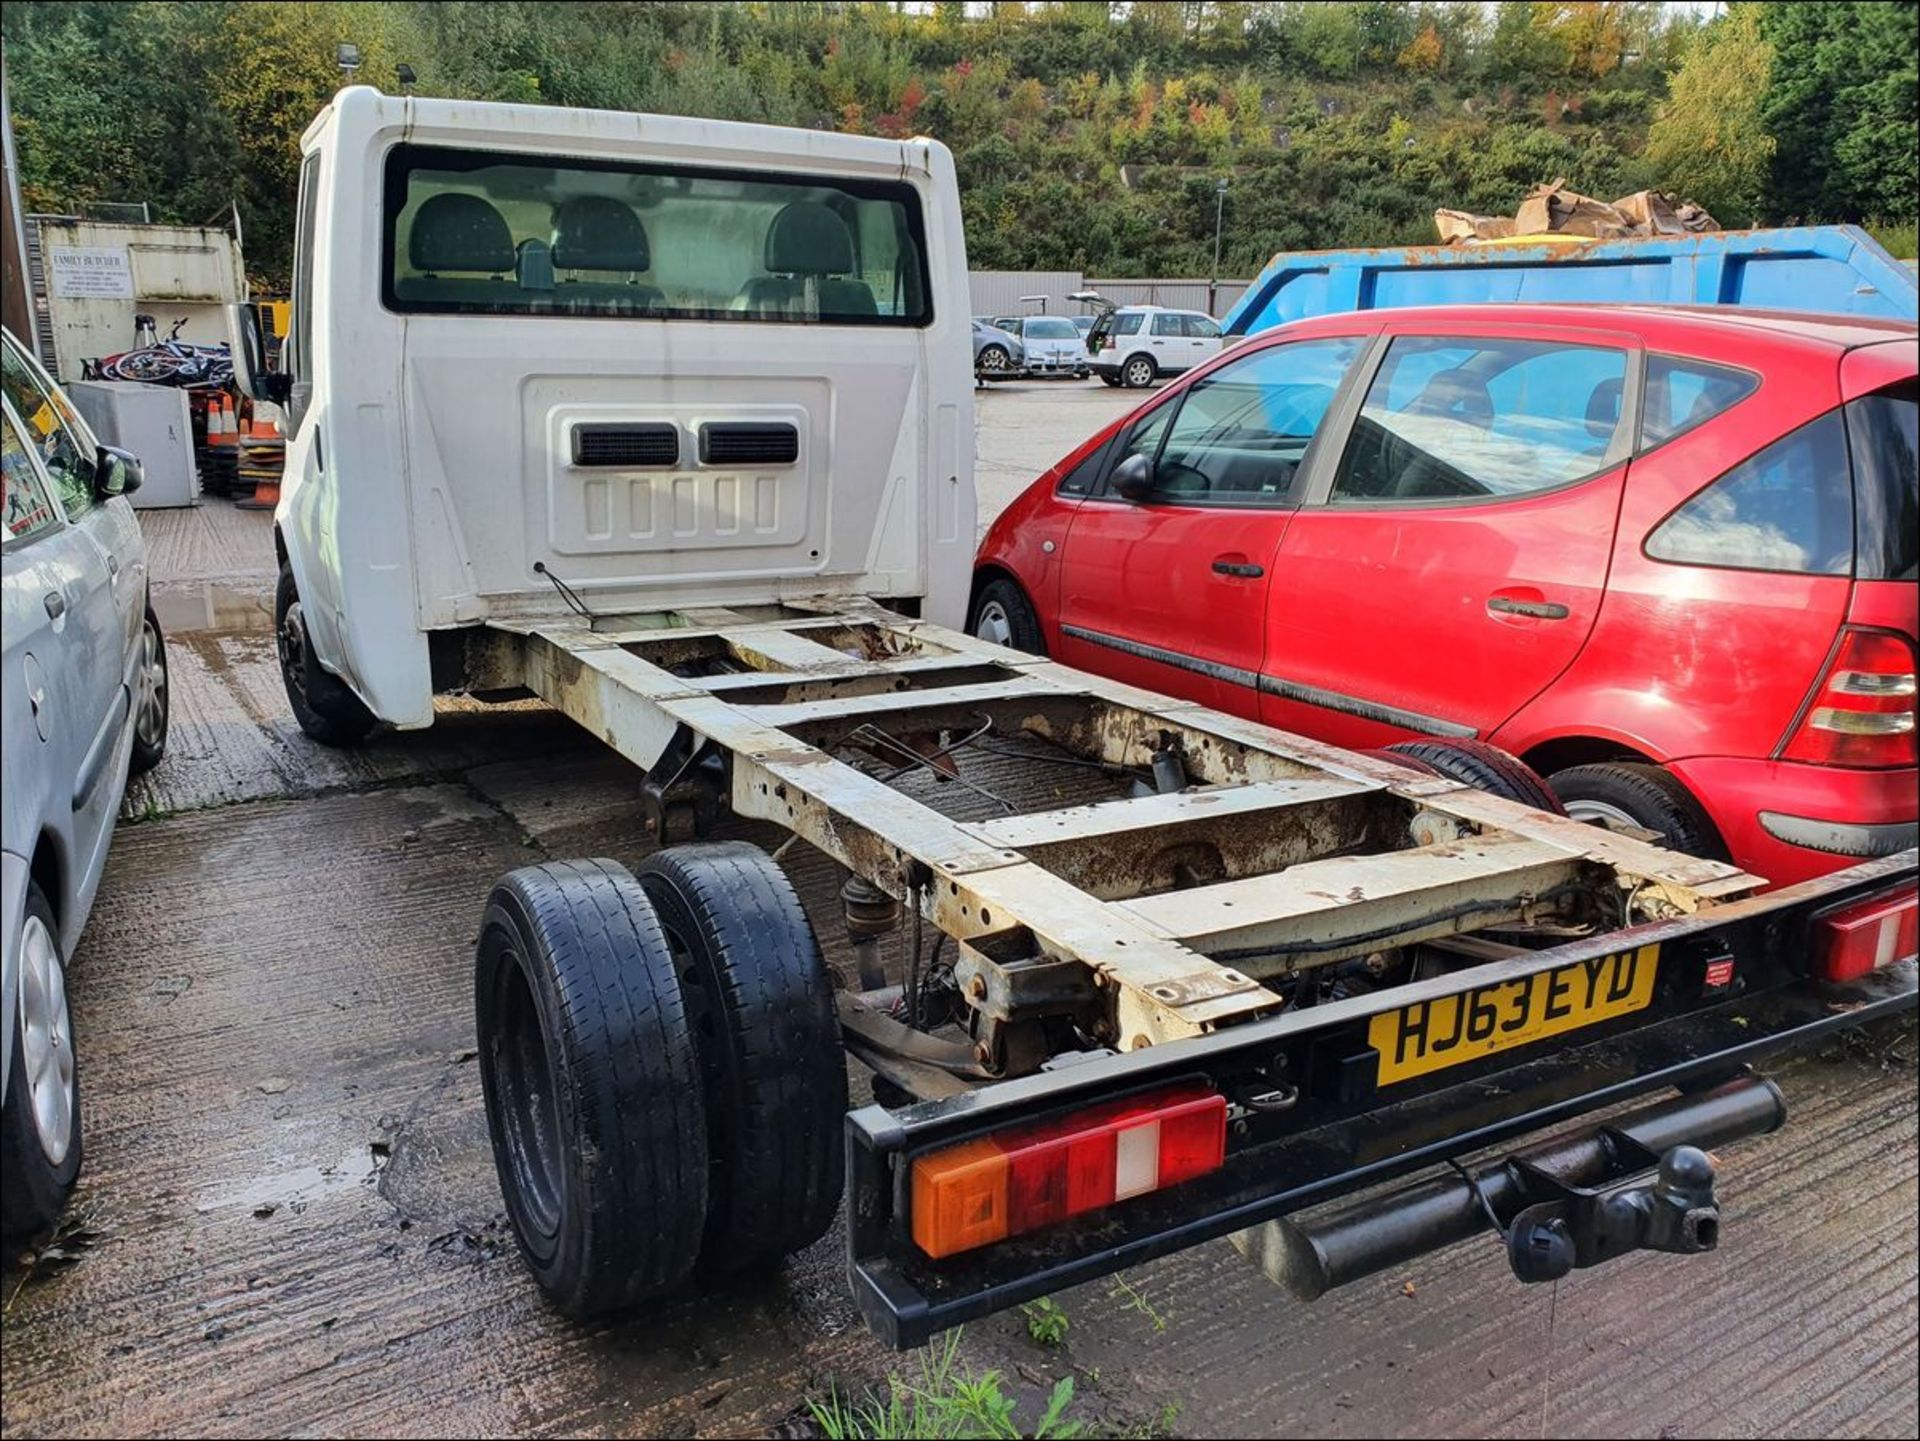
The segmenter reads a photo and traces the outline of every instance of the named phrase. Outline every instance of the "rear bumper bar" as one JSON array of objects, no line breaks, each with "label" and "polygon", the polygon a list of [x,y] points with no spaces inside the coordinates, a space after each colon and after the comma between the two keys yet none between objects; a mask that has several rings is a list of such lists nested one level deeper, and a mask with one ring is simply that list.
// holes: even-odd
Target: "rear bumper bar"
[{"label": "rear bumper bar", "polygon": [[[1282,1219],[1233,1238],[1268,1275],[1303,1300],[1492,1230],[1509,1239],[1529,1206],[1597,1197],[1618,1201],[1629,1182],[1652,1170],[1645,1163],[1687,1146],[1703,1152],[1781,1128],[1787,1117],[1785,1098],[1770,1080],[1744,1076],[1702,1093],[1680,1095],[1600,1125],[1561,1135],[1473,1172],[1459,1168],[1384,1195],[1359,1198],[1308,1224]],[[1578,1208],[1556,1205],[1569,1240],[1566,1264],[1594,1264],[1651,1244],[1647,1238],[1624,1235],[1606,1206]],[[1707,1251],[1717,1245],[1718,1211],[1711,1203],[1712,1162],[1701,1155],[1705,1183],[1700,1212],[1709,1222],[1683,1237],[1660,1237],[1659,1250]],[[1640,1213],[1628,1206],[1612,1208],[1636,1219]],[[1523,1279],[1557,1279],[1556,1274],[1526,1274]],[[1585,1220],[1584,1232],[1570,1229]]]},{"label": "rear bumper bar", "polygon": [[1874,974],[1842,989],[1779,976],[1782,954],[1803,945],[1808,913],[1820,906],[1912,876],[1911,855],[1722,908],[1711,921],[1701,915],[1540,953],[1540,964],[1650,938],[1675,946],[1732,938],[1736,953],[1769,955],[1777,983],[1539,1055],[1452,1084],[1384,1089],[1346,1097],[1308,1098],[1282,1124],[1231,1137],[1223,1170],[1044,1232],[933,1263],[908,1238],[907,1202],[913,1157],[1003,1127],[1182,1079],[1203,1079],[1234,1096],[1237,1076],[1268,1066],[1276,1051],[1339,1030],[1354,1002],[1341,1002],[1221,1031],[1204,1038],[1072,1066],[895,1112],[872,1106],[848,1116],[850,1286],[871,1330],[897,1347],[917,1346],[939,1331],[1190,1246],[1281,1219],[1295,1212],[1660,1091],[1698,1092],[1723,1084],[1771,1053],[1803,1045],[1831,1031],[1915,1008],[1920,989],[1912,963]]}]

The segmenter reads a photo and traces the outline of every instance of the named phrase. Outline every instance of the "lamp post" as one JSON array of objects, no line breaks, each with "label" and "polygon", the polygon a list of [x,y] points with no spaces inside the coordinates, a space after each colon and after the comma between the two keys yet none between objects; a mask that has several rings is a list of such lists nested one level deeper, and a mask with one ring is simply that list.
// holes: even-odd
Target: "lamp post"
[{"label": "lamp post", "polygon": [[1229,183],[1226,178],[1221,178],[1216,184],[1216,221],[1212,271],[1209,282],[1208,299],[1208,315],[1214,316],[1217,306],[1217,293],[1221,256],[1223,206]]}]

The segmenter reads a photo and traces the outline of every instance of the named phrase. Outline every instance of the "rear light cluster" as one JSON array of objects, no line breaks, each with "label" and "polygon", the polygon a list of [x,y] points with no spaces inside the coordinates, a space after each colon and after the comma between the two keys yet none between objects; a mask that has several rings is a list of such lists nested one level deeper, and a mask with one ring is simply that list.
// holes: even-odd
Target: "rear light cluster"
[{"label": "rear light cluster", "polygon": [[1920,893],[1912,889],[1872,897],[1820,918],[1815,924],[1814,959],[1816,974],[1827,981],[1844,982],[1914,958],[1920,951]]},{"label": "rear light cluster", "polygon": [[935,1259],[983,1246],[1215,1171],[1224,1164],[1227,1107],[1224,1097],[1196,1083],[1115,1102],[938,1150],[917,1158],[912,1165],[912,1234],[917,1247]]},{"label": "rear light cluster", "polygon": [[1783,759],[1849,767],[1892,767],[1916,765],[1916,663],[1913,648],[1904,638],[1888,633],[1848,629],[1844,631],[1837,656],[1812,697],[1803,720],[1781,753]]}]

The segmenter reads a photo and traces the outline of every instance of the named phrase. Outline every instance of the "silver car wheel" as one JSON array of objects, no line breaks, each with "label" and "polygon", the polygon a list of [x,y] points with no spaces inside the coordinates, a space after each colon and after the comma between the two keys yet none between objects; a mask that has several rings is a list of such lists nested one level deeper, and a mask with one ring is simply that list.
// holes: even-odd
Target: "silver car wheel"
[{"label": "silver car wheel", "polygon": [[1154,379],[1155,369],[1153,362],[1145,357],[1136,356],[1128,361],[1123,370],[1123,380],[1129,388],[1144,388],[1150,385]]},{"label": "silver car wheel", "polygon": [[39,915],[29,915],[23,928],[20,991],[20,1035],[28,1096],[40,1145],[51,1165],[58,1167],[64,1162],[72,1143],[77,1101],[71,1027],[62,965],[55,939]]},{"label": "silver car wheel", "polygon": [[141,640],[140,687],[135,723],[136,735],[142,744],[150,748],[157,746],[164,735],[167,713],[167,677],[163,647],[157,630],[151,619],[143,621]]},{"label": "silver car wheel", "polygon": [[1646,828],[1643,823],[1615,805],[1595,799],[1572,799],[1563,803],[1570,819],[1612,830],[1638,831]]},{"label": "silver car wheel", "polygon": [[989,601],[982,606],[976,618],[974,633],[976,637],[993,644],[1011,647],[1013,635],[1011,620],[1003,605],[997,601]]},{"label": "silver car wheel", "polygon": [[980,371],[990,374],[1002,374],[1011,370],[1011,357],[1005,349],[996,345],[991,345],[983,349],[979,357],[977,367]]}]

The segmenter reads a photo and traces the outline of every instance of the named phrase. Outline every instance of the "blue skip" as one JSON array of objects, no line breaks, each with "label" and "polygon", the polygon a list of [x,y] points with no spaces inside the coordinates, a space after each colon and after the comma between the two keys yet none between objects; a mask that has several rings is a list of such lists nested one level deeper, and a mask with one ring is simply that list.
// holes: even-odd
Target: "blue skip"
[{"label": "blue skip", "polygon": [[1349,310],[1499,302],[1700,304],[1847,314],[1914,321],[1920,317],[1920,280],[1911,266],[1895,260],[1863,230],[1852,226],[1811,226],[1605,241],[1545,240],[1500,241],[1476,246],[1433,246],[1284,253],[1273,258],[1222,322],[1228,337],[1254,334],[1297,319]]}]

